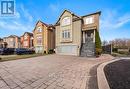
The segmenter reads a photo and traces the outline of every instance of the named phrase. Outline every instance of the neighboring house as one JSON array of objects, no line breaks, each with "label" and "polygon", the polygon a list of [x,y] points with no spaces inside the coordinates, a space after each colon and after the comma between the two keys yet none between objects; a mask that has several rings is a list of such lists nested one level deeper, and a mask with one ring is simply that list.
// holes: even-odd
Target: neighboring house
[{"label": "neighboring house", "polygon": [[11,35],[7,37],[5,37],[3,38],[3,42],[6,43],[7,43],[7,48],[20,48],[20,37],[19,37],[15,35]]},{"label": "neighboring house", "polygon": [[5,36],[1,41],[0,44],[1,44],[1,48],[7,48],[7,42],[5,42],[6,38]]},{"label": "neighboring house", "polygon": [[21,47],[24,48],[33,48],[33,33],[25,32],[21,37]]},{"label": "neighboring house", "polygon": [[67,10],[65,10],[61,15],[55,25],[56,31],[56,52],[57,54],[68,55],[85,56],[94,56],[95,54],[95,31],[99,31],[99,17],[101,13],[102,12],[98,12],[90,14],[83,16],[78,16],[71,12]]},{"label": "neighboring house", "polygon": [[55,47],[55,29],[53,25],[48,25],[40,21],[39,20],[36,24],[35,28],[33,32],[34,36],[34,42],[35,52],[38,53],[48,53],[49,50],[53,50]]},{"label": "neighboring house", "polygon": [[3,48],[3,40],[4,39],[0,38],[0,48]]}]

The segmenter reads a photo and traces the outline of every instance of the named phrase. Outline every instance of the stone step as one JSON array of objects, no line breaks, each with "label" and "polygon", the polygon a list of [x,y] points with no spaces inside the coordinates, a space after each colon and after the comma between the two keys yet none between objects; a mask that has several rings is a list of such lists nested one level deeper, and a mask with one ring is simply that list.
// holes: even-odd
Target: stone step
[{"label": "stone step", "polygon": [[81,56],[88,57],[86,56],[91,57],[89,56],[94,56],[95,52],[95,44],[92,42],[87,42],[82,44],[81,52]]}]

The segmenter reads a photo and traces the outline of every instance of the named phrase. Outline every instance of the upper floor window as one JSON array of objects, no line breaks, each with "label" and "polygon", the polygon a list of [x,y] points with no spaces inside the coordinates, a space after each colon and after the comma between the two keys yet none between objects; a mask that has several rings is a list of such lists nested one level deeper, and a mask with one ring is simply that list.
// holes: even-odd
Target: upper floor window
[{"label": "upper floor window", "polygon": [[25,34],[24,39],[27,39],[28,38],[27,34]]},{"label": "upper floor window", "polygon": [[70,23],[70,17],[67,17],[63,18],[62,22],[62,26],[70,25],[71,21]]},{"label": "upper floor window", "polygon": [[69,30],[66,30],[62,31],[62,38],[70,38],[70,31]]},{"label": "upper floor window", "polygon": [[91,17],[87,17],[85,20],[85,24],[90,24],[94,23],[94,17],[92,15]]},{"label": "upper floor window", "polygon": [[37,32],[42,32],[42,28],[40,27],[38,27],[37,30]]},{"label": "upper floor window", "polygon": [[42,36],[37,36],[37,43],[38,45],[42,45]]},{"label": "upper floor window", "polygon": [[28,46],[28,41],[24,41],[24,46]]},{"label": "upper floor window", "polygon": [[11,38],[10,41],[13,41],[13,38]]}]

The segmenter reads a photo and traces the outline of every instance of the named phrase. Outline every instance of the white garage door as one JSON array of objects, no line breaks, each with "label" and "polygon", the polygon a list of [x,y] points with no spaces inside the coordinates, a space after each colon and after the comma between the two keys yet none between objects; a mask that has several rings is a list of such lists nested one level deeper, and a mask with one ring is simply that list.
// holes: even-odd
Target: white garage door
[{"label": "white garage door", "polygon": [[57,49],[57,53],[67,55],[77,55],[77,46],[75,45],[61,45],[63,46],[58,46]]},{"label": "white garage door", "polygon": [[36,53],[43,53],[44,52],[44,48],[41,46],[37,46],[35,49]]}]

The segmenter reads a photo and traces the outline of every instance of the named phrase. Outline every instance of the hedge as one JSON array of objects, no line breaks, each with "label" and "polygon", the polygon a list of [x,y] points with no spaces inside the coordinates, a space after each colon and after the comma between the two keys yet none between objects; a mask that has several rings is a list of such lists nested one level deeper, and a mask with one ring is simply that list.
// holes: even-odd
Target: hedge
[{"label": "hedge", "polygon": [[102,51],[101,40],[99,34],[99,33],[96,29],[95,34],[95,55],[97,56],[101,55]]}]

